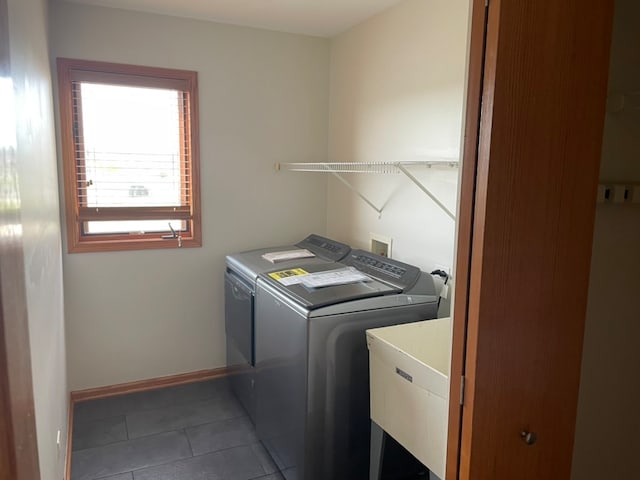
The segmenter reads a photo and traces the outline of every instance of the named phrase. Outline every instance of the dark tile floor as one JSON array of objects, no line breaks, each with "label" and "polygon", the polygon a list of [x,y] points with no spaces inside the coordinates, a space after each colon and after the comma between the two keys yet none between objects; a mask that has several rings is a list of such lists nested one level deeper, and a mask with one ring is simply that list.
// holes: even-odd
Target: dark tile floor
[{"label": "dark tile floor", "polygon": [[226,378],[76,403],[74,410],[71,480],[279,480],[283,480],[271,459],[257,439],[252,425],[245,412],[230,392]]}]

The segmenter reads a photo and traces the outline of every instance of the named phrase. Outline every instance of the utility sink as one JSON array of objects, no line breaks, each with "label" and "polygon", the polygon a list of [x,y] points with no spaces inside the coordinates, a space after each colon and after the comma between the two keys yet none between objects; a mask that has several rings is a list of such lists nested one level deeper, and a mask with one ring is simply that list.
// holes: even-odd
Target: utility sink
[{"label": "utility sink", "polygon": [[366,334],[370,361],[370,393],[371,419],[387,433],[401,444],[437,476],[444,479],[448,415],[449,375],[451,344],[451,322],[450,317],[367,330]]}]

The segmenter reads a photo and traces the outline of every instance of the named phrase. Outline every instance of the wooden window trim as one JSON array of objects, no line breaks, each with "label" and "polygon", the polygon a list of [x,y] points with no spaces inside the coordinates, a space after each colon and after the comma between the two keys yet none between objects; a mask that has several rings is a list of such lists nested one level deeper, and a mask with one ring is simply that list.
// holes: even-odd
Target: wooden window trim
[{"label": "wooden window trim", "polygon": [[[60,124],[68,252],[73,253],[189,247],[198,247],[202,246],[200,202],[199,131],[197,72],[181,70],[62,58],[57,58],[57,65]],[[76,181],[83,179],[83,173],[77,170],[73,125],[74,101],[71,82],[78,80],[91,80],[116,85],[172,88],[189,93],[181,96],[183,103],[183,120],[180,133],[182,147],[190,156],[190,177],[187,183],[188,189],[183,195],[183,201],[188,197],[189,203],[187,207],[148,207],[90,208],[82,204],[76,193]],[[95,234],[90,236],[82,234],[82,223],[91,220],[114,220],[163,219],[167,218],[186,220],[188,225],[187,232],[183,232],[181,241],[163,239],[167,232],[141,234]]]}]

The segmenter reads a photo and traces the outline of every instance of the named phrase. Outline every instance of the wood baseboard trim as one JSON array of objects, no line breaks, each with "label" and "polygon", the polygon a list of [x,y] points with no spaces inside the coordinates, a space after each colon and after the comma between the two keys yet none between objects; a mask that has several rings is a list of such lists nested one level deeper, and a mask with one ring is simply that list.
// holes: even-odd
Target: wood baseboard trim
[{"label": "wood baseboard trim", "polygon": [[76,391],[71,392],[71,403],[70,408],[72,409],[74,403],[100,398],[113,396],[173,386],[224,377],[228,375],[229,371],[227,367],[210,369],[168,376],[137,381],[119,384]]}]

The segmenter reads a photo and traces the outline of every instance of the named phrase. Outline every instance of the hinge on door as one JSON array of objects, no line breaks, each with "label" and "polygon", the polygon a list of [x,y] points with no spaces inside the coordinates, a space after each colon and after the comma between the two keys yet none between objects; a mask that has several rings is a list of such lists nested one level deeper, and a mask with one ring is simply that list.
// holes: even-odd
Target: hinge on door
[{"label": "hinge on door", "polygon": [[465,377],[463,376],[461,376],[460,393],[460,405],[463,406],[464,406],[465,389]]},{"label": "hinge on door", "polygon": [[488,7],[489,5],[489,0],[485,0],[485,7]]}]

